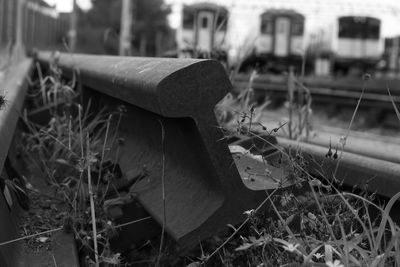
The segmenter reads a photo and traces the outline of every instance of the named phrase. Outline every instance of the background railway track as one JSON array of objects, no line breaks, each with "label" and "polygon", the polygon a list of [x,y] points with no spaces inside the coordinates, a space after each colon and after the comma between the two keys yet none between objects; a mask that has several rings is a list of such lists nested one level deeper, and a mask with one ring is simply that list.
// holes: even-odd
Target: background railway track
[{"label": "background railway track", "polygon": [[[362,99],[362,107],[373,107],[385,110],[389,109],[393,109],[392,103],[392,99],[396,102],[400,102],[400,80],[394,79],[377,79],[373,78],[365,81],[361,78],[342,78],[306,77],[301,79],[301,83],[308,89],[312,97],[313,103],[329,103],[341,106],[355,106],[359,97],[363,87],[365,87],[365,92]],[[239,74],[233,80],[234,92],[237,93],[249,87],[254,90],[254,99],[260,102],[264,100],[265,96],[269,96],[272,102],[285,100],[288,92],[288,76],[278,75],[259,75],[250,83],[250,75]],[[390,90],[392,97],[388,95],[387,87]],[[297,92],[305,93],[304,90],[297,90]]]}]

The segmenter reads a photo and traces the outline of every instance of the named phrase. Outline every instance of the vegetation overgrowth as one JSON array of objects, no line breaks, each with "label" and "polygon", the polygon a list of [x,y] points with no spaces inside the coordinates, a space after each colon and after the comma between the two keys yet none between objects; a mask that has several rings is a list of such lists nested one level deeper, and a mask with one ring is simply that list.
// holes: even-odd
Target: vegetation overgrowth
[{"label": "vegetation overgrowth", "polygon": [[[286,169],[294,185],[285,189],[266,191],[263,203],[252,210],[242,211],[248,217],[241,225],[228,225],[226,232],[203,241],[184,255],[178,253],[174,243],[168,237],[164,240],[157,238],[136,246],[125,256],[110,250],[110,239],[116,236],[121,225],[116,225],[107,210],[124,196],[119,194],[114,182],[122,177],[118,164],[119,124],[126,108],[121,105],[115,110],[106,107],[99,112],[92,114],[89,101],[86,105],[79,101],[79,88],[75,78],[69,81],[63,80],[62,74],[56,65],[51,65],[46,77],[38,66],[38,80],[34,82],[30,93],[32,97],[31,108],[45,106],[50,118],[44,123],[35,123],[32,118],[36,111],[25,113],[24,120],[27,130],[24,135],[23,144],[28,160],[42,175],[46,182],[54,189],[55,196],[65,204],[60,212],[62,220],[61,229],[73,233],[79,245],[83,266],[289,266],[400,266],[399,227],[388,214],[400,196],[400,192],[383,204],[381,199],[361,185],[357,188],[347,188],[339,182],[341,177],[328,178],[324,174],[324,165],[319,173],[310,173],[308,168],[310,159],[294,147],[289,151],[276,146],[280,155],[277,167]],[[216,114],[228,138],[234,135],[243,138],[266,135],[273,135],[282,130],[294,140],[310,132],[311,100],[300,80],[292,76],[292,91],[299,87],[306,93],[306,99],[292,99],[289,104],[292,114],[286,124],[270,129],[260,123],[259,119],[268,101],[258,106],[253,100],[252,83],[257,73],[253,72],[247,89],[237,96],[229,94],[217,107]],[[331,147],[327,148],[326,160],[340,162],[342,152],[346,144],[347,135],[340,140],[341,150],[332,152]],[[362,98],[362,92],[349,125],[350,129]],[[399,112],[393,100],[394,109],[400,120]]]}]

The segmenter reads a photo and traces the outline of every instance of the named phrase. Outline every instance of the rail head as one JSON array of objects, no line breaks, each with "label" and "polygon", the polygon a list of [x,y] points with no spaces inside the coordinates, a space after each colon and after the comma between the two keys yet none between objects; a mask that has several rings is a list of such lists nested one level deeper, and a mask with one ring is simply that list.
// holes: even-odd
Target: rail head
[{"label": "rail head", "polygon": [[18,120],[19,119],[27,91],[28,85],[27,77],[29,77],[32,71],[33,63],[32,59],[26,59],[9,70],[5,78],[3,83],[0,83],[0,95],[5,98],[4,103],[0,108],[0,173],[4,163],[13,138],[14,132],[16,128]]},{"label": "rail head", "polygon": [[40,52],[35,56],[39,62],[46,64],[54,61],[63,70],[65,75],[71,77],[75,70],[79,72],[81,82],[86,86],[123,101],[166,117],[194,117],[211,108],[231,90],[232,86],[222,65],[214,60],[179,59],[163,58],[150,58],[106,56]]}]

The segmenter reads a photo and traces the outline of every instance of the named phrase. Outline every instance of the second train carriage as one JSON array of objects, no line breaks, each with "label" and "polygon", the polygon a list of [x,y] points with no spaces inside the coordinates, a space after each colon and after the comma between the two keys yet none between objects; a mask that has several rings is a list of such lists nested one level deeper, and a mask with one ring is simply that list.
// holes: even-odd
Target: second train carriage
[{"label": "second train carriage", "polygon": [[204,57],[213,53],[215,57],[226,61],[226,52],[227,48],[225,45],[225,38],[227,30],[228,20],[228,10],[224,7],[210,3],[197,3],[199,4],[187,5],[183,7],[182,25],[181,36],[180,35],[181,42],[178,42],[178,48],[182,56],[200,57]]},{"label": "second train carriage", "polygon": [[337,19],[338,28],[337,33],[337,46],[334,52],[333,72],[335,73],[348,74],[352,72],[371,72],[375,69],[383,54],[383,40],[380,35],[381,27],[381,22],[378,18],[359,16],[342,16]]},{"label": "second train carriage", "polygon": [[244,62],[242,69],[248,68],[248,66],[257,65],[257,67],[265,71],[280,72],[286,70],[289,65],[300,67],[301,66],[304,41],[304,25],[305,19],[303,15],[293,10],[279,9],[270,9],[261,14],[258,35],[252,55]]}]

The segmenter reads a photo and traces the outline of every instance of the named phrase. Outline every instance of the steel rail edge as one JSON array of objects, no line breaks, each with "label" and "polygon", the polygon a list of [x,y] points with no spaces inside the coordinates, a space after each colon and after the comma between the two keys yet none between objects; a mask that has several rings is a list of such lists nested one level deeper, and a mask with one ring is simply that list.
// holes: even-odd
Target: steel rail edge
[{"label": "steel rail edge", "polygon": [[[351,153],[400,164],[400,138],[394,139],[393,137],[365,134],[362,135],[352,130],[347,138],[345,150]],[[329,132],[323,129],[321,130],[313,130],[308,138],[300,137],[299,141],[324,147],[328,150],[330,143],[332,150],[340,149],[341,145],[339,142],[341,138],[345,135],[345,129],[336,129],[329,127]],[[272,129],[280,126],[282,122],[269,120],[267,123],[263,122],[263,126],[267,127],[267,129]],[[275,136],[284,138],[286,134],[278,131]],[[261,134],[264,132],[260,129],[256,130]]]},{"label": "steel rail edge", "polygon": [[[399,95],[399,89],[400,91],[399,83],[400,79],[392,79],[372,78],[364,83],[362,77],[356,78],[345,78],[341,79],[318,77],[305,77],[302,79],[304,86],[312,88],[327,88],[335,90],[346,90],[355,92],[359,92],[365,84],[366,92],[377,93],[383,92],[383,95],[387,95],[386,92],[386,87],[387,85],[392,92],[392,95]],[[254,79],[254,83],[263,84],[271,84],[280,85],[278,84],[287,85],[287,79],[285,76],[269,75],[261,74]],[[234,83],[247,82],[249,81],[249,75],[238,75],[235,79]]]},{"label": "steel rail edge", "polygon": [[[128,177],[132,177],[146,165],[148,176],[135,185],[135,195],[139,201],[158,223],[162,226],[164,213],[162,194],[163,147],[165,146],[165,185],[166,203],[165,210],[166,220],[165,227],[170,236],[184,246],[196,244],[203,238],[209,236],[226,227],[228,223],[234,224],[245,218],[242,212],[256,207],[266,197],[263,190],[253,191],[244,185],[231,155],[222,131],[218,126],[214,112],[214,107],[226,94],[232,86],[222,65],[216,61],[208,60],[100,56],[73,54],[52,54],[48,52],[39,52],[36,57],[41,64],[48,64],[55,61],[67,77],[71,77],[74,68],[78,69],[79,79],[84,87],[84,92],[90,92],[100,100],[91,101],[100,105],[125,105],[128,109],[121,122],[119,131],[124,141],[119,151],[119,164],[123,173]],[[162,132],[160,122],[165,130],[165,145],[161,141]]]},{"label": "steel rail edge", "polygon": [[16,66],[10,68],[4,78],[5,80],[0,89],[1,95],[5,99],[5,103],[0,109],[0,172],[2,169],[10,147],[17,124],[19,116],[20,116],[25,99],[28,86],[27,77],[29,77],[33,67],[31,59],[26,59]]},{"label": "steel rail edge", "polygon": [[[339,88],[335,89],[331,88],[313,87],[309,85],[307,87],[314,99],[318,99],[320,101],[325,100],[319,98],[326,97],[325,101],[333,103],[332,97],[342,100],[341,104],[354,105],[355,101],[359,98],[361,90],[361,86],[358,91],[353,91],[347,90],[344,88]],[[384,107],[388,109],[393,109],[392,105],[391,107],[392,97],[395,102],[399,101],[400,97],[397,95],[388,96],[385,88],[382,88],[381,93],[374,92],[376,93],[365,92],[363,96],[363,102],[376,102],[375,106],[380,106]],[[282,93],[287,93],[287,84],[274,84],[254,82],[252,85],[253,89],[261,93],[265,93],[268,91]],[[248,85],[248,82],[234,82],[234,91],[239,92]],[[370,107],[372,105],[369,103]]]},{"label": "steel rail edge", "polygon": [[[390,198],[400,191],[400,164],[395,163],[347,152],[345,150],[338,166],[338,170],[335,177],[346,184],[351,186],[358,185],[362,190],[368,184],[367,190],[371,192],[376,192],[381,195]],[[307,157],[310,164],[309,169],[311,173],[318,174],[322,174],[327,178],[333,178],[338,160],[325,157],[328,151],[327,147],[295,141],[279,137],[278,144],[287,149],[291,149],[292,153],[296,153],[300,151]]]},{"label": "steel rail edge", "polygon": [[[32,60],[28,59],[8,69],[0,86],[1,97],[5,97],[5,103],[0,108],[0,173],[2,176],[0,180],[0,243],[17,238],[19,235],[16,224],[20,210],[16,196],[6,186],[3,180],[3,168],[12,143],[17,124],[24,101],[28,85],[26,76],[30,76],[32,68]],[[0,266],[15,266],[18,258],[18,252],[20,248],[17,244],[12,244],[11,246],[0,246]],[[6,197],[6,195],[11,196],[11,199]]]}]

